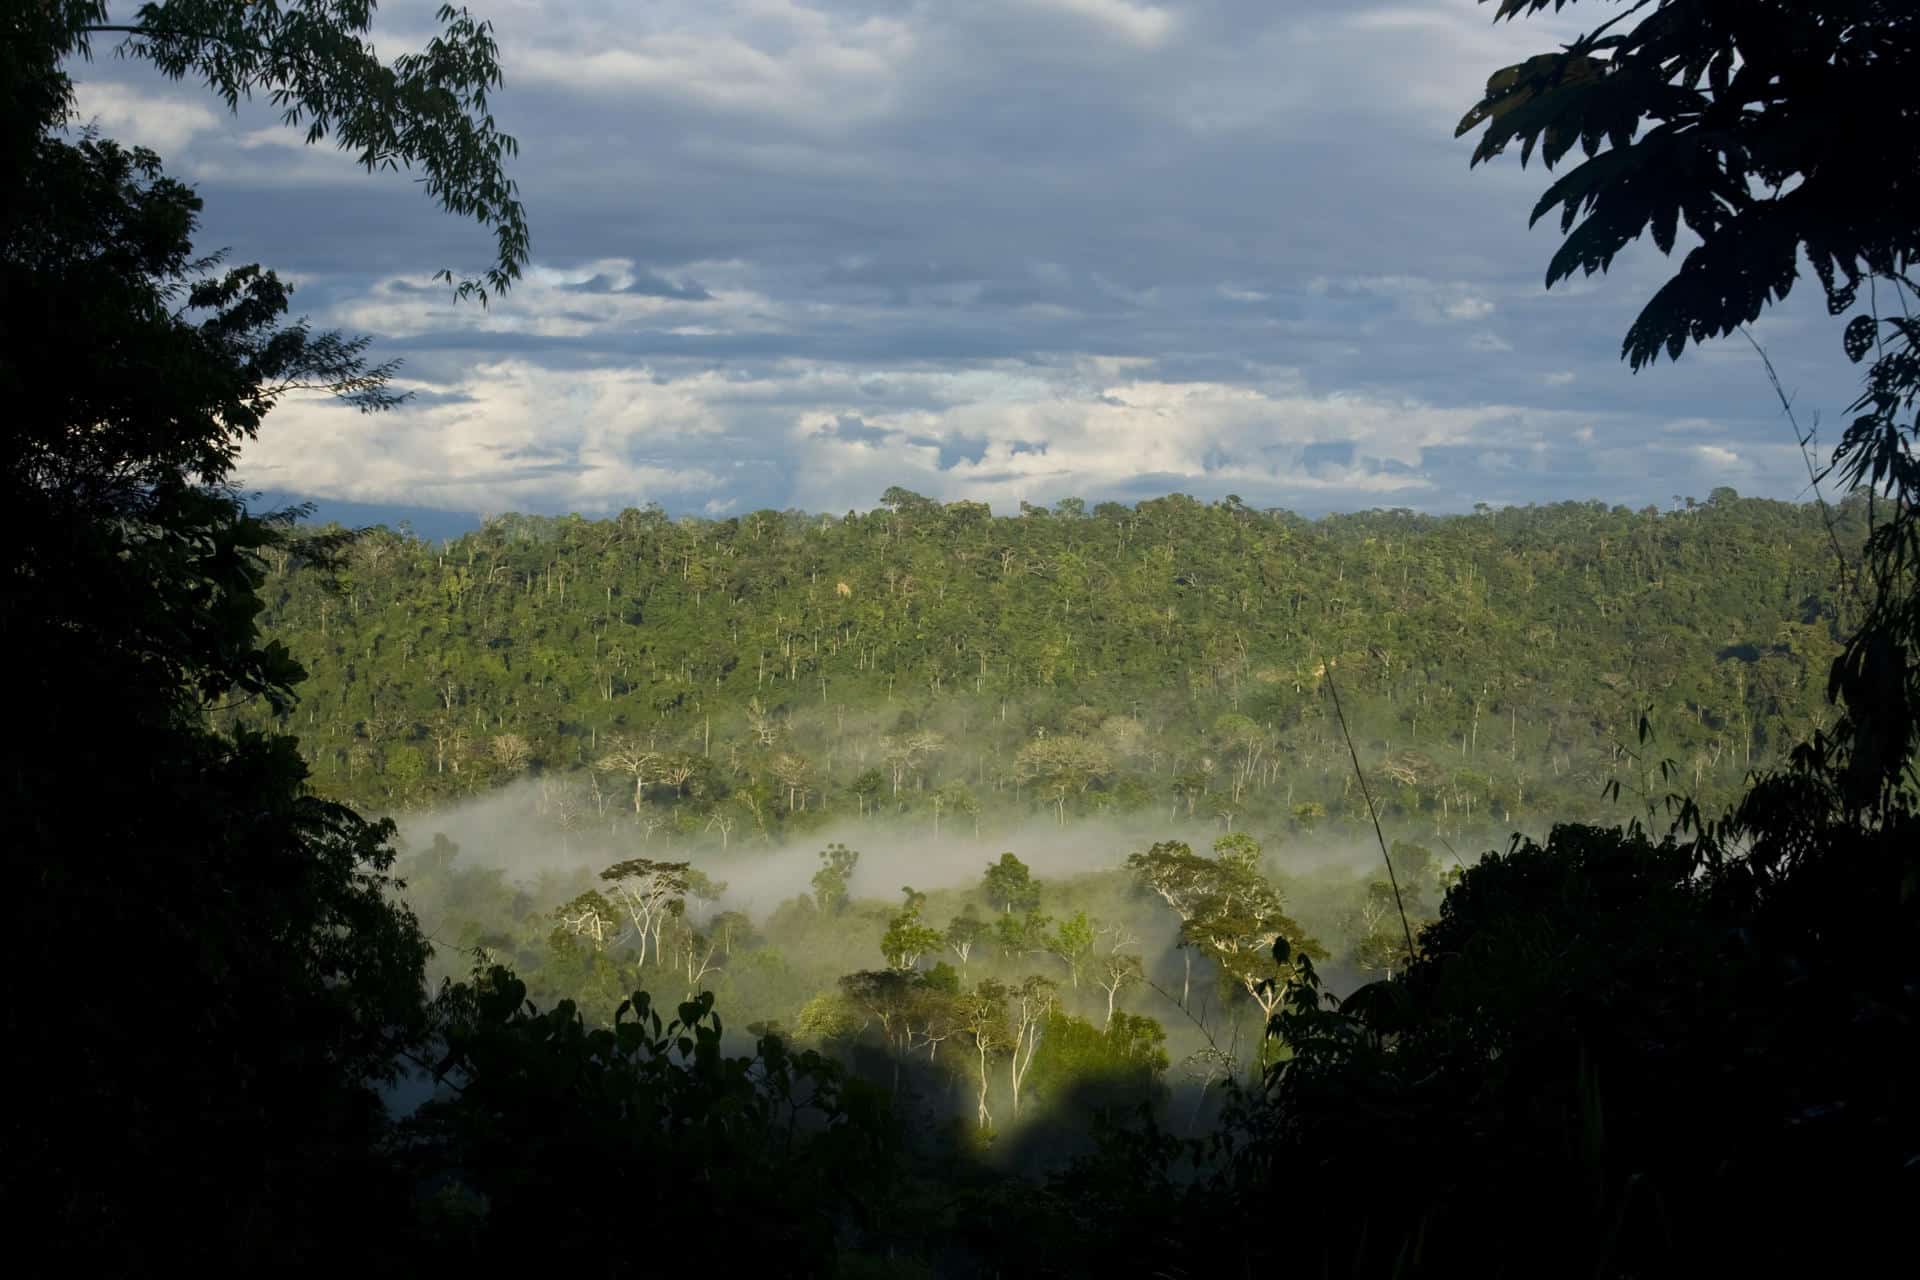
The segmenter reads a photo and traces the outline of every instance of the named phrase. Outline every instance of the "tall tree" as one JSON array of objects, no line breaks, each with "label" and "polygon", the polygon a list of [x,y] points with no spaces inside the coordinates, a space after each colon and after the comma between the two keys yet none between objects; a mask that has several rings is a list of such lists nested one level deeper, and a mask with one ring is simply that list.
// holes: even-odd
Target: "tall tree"
[{"label": "tall tree", "polygon": [[822,864],[811,879],[816,907],[823,913],[837,913],[844,910],[850,899],[850,882],[861,855],[840,842],[833,842],[818,854]]},{"label": "tall tree", "polygon": [[1029,867],[1011,852],[1004,852],[996,862],[989,864],[983,880],[983,890],[990,904],[1005,913],[1034,911],[1038,906],[1040,901],[1040,885],[1032,876]]}]

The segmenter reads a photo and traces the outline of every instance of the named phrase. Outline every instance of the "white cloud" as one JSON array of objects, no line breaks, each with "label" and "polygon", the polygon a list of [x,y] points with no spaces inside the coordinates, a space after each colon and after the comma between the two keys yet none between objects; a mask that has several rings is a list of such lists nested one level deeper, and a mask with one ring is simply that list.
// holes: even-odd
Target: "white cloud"
[{"label": "white cloud", "polygon": [[[273,415],[271,429],[246,451],[240,470],[245,484],[325,497],[478,511],[547,510],[607,511],[675,495],[705,494],[727,485],[724,461],[718,467],[647,447],[668,442],[682,449],[718,432],[722,424],[700,400],[706,378],[663,388],[641,370],[559,375],[520,360],[477,365],[465,378],[422,407],[362,416],[321,398],[286,403]],[[718,461],[727,451],[708,440],[703,451]]]},{"label": "white cloud", "polygon": [[[1508,160],[1470,172],[1451,127],[1493,69],[1554,45],[1593,16],[1574,13],[1496,24],[1474,0],[1358,0],[1314,7],[1257,0],[988,0],[946,5],[916,0],[489,0],[507,75],[495,106],[523,147],[516,166],[544,263],[489,308],[456,304],[427,276],[466,223],[437,214],[407,175],[368,178],[326,144],[312,149],[257,103],[236,122],[179,86],[187,114],[152,118],[208,195],[208,242],[301,274],[318,322],[375,335],[375,356],[402,355],[428,397],[397,414],[363,420],[310,404],[277,413],[247,458],[251,479],[298,493],[463,507],[600,510],[656,496],[676,510],[865,505],[894,482],[946,497],[1133,496],[1180,487],[1324,509],[1382,500],[1436,506],[1684,488],[1726,461],[1692,447],[1725,448],[1791,493],[1794,468],[1751,445],[1736,414],[1770,419],[1763,379],[1746,400],[1729,400],[1727,372],[1695,357],[1632,380],[1614,359],[1621,330],[1672,264],[1647,253],[1541,298],[1551,228],[1522,240],[1526,211],[1547,179]],[[139,126],[148,97],[113,85],[93,99],[110,134]],[[1800,368],[1785,371],[1808,405],[1845,403]],[[1795,291],[1809,324],[1826,323],[1814,291]],[[1551,412],[1578,379],[1580,417]],[[1778,356],[1792,358],[1797,332],[1779,328]],[[157,83],[148,67],[94,68]]]},{"label": "white cloud", "polygon": [[1165,8],[1132,3],[1127,0],[1023,0],[1026,4],[1038,9],[1068,13],[1140,48],[1149,49],[1159,46],[1174,28],[1174,18]]},{"label": "white cloud", "polygon": [[76,125],[96,124],[104,135],[128,143],[149,147],[165,155],[180,150],[196,135],[221,128],[223,118],[202,102],[149,93],[131,85],[106,81],[77,81],[74,87]]},{"label": "white cloud", "polygon": [[606,511],[657,499],[714,512],[732,509],[745,491],[775,487],[766,500],[820,511],[869,506],[888,485],[902,484],[941,498],[986,500],[999,507],[1062,494],[1129,494],[1139,488],[1220,488],[1336,506],[1403,500],[1434,488],[1427,457],[1431,449],[1526,450],[1572,429],[1568,416],[1499,405],[1445,407],[1373,393],[1309,394],[1288,373],[1260,387],[1141,378],[1135,360],[1089,357],[1046,369],[1018,365],[954,372],[931,368],[886,371],[884,379],[908,407],[876,409],[864,393],[879,371],[789,360],[754,377],[708,370],[671,376],[656,368],[549,370],[518,359],[473,368],[427,405],[367,418],[315,401],[285,406],[242,460],[245,483],[338,499],[462,508]]},{"label": "white cloud", "polygon": [[793,125],[840,127],[887,114],[896,104],[902,67],[915,51],[916,31],[905,20],[874,16],[853,18],[785,0],[737,0],[733,3],[657,7],[644,16],[624,7],[604,20],[563,28],[559,37],[537,34],[512,61],[513,72],[534,84],[602,96],[638,96],[679,102],[717,113],[746,115]]},{"label": "white cloud", "polygon": [[1488,299],[1470,294],[1466,294],[1452,299],[1441,304],[1441,312],[1447,319],[1459,321],[1481,319],[1491,314],[1494,309],[1493,303]]}]

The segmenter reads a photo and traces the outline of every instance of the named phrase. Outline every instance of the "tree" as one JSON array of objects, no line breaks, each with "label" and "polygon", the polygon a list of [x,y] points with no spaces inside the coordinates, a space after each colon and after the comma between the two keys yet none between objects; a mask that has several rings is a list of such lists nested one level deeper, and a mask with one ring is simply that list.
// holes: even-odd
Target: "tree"
[{"label": "tree", "polygon": [[[73,1267],[110,1272],[137,1269],[156,1247],[186,1266],[254,1268],[277,1250],[317,1260],[339,1248],[317,1224],[334,1212],[358,1214],[385,1181],[372,1156],[380,1113],[370,1085],[393,1078],[397,1054],[425,1033],[420,975],[428,948],[411,914],[389,897],[393,828],[311,796],[297,743],[262,729],[291,709],[301,668],[259,629],[266,552],[330,560],[341,540],[293,541],[286,518],[256,518],[226,485],[238,449],[282,396],[300,388],[331,390],[371,410],[392,403],[384,369],[363,361],[364,342],[283,323],[289,287],[256,266],[212,273],[190,243],[202,204],[148,152],[61,134],[70,91],[55,67],[71,7],[40,6],[0,19],[5,100],[0,163],[0,382],[15,410],[0,446],[0,506],[8,529],[0,569],[0,642],[18,669],[14,706],[41,729],[0,749],[9,854],[19,879],[6,930],[23,961],[14,978],[53,997],[14,1007],[4,1022],[12,1066],[37,1102],[11,1132],[3,1195]],[[255,708],[258,723],[214,730],[207,709],[219,702]],[[114,947],[73,944],[107,928]]]},{"label": "tree", "polygon": [[860,857],[859,852],[850,849],[843,843],[833,842],[818,854],[822,864],[811,879],[817,908],[823,913],[836,914],[844,910],[849,900],[849,883]]},{"label": "tree", "polygon": [[1049,931],[1053,918],[1036,910],[1019,915],[1004,913],[996,920],[993,933],[1001,958],[1007,960],[1048,953],[1050,945]]},{"label": "tree", "polygon": [[1051,980],[1037,976],[1030,976],[1008,992],[1009,1058],[1009,1077],[1014,1115],[1018,1117],[1021,1107],[1022,1089],[1044,1034],[1047,1022],[1056,1005],[1057,989]]},{"label": "tree", "polygon": [[804,757],[794,752],[783,752],[775,756],[772,766],[772,771],[787,793],[787,806],[789,815],[804,807],[814,766]]},{"label": "tree", "polygon": [[1125,1105],[1146,1102],[1159,1093],[1160,1080],[1168,1065],[1165,1031],[1154,1019],[1120,1013],[1101,1029],[1058,1008],[1050,1013],[1029,1084],[1035,1096],[1052,1103],[1050,1112],[1069,1102],[1082,1111],[1114,1111]]},{"label": "tree", "polygon": [[[337,570],[347,537],[292,534],[293,512],[255,516],[229,484],[237,452],[284,396],[327,391],[366,411],[393,405],[389,366],[368,363],[365,341],[285,321],[291,288],[271,272],[194,255],[200,199],[163,173],[158,155],[66,132],[73,95],[62,65],[98,35],[131,35],[125,50],[177,78],[193,72],[230,103],[260,90],[292,119],[358,150],[368,164],[418,164],[435,199],[496,228],[499,257],[465,292],[504,290],[526,259],[525,221],[499,163],[513,148],[485,113],[499,71],[487,28],[449,9],[440,38],[419,54],[384,67],[362,41],[372,4],[163,2],[142,6],[131,25],[111,26],[101,0],[8,5],[0,31],[0,385],[14,409],[0,447],[0,642],[24,675],[13,688],[18,713],[46,726],[31,745],[0,748],[8,848],[20,877],[7,934],[28,960],[13,976],[36,991],[84,993],[17,1004],[4,1023],[11,1064],[37,1105],[16,1119],[1,1195],[72,1268],[103,1272],[142,1270],[159,1254],[198,1270],[352,1266],[340,1221],[383,1233],[392,1177],[374,1153],[384,1115],[373,1090],[427,1034],[421,975],[428,947],[411,915],[391,897],[392,829],[307,793],[307,768],[285,727],[303,671],[259,626],[267,565]],[[73,938],[105,927],[117,946],[73,948]]]},{"label": "tree", "polygon": [[523,772],[531,761],[531,746],[523,735],[510,733],[497,735],[489,740],[489,753],[497,765],[511,775]]},{"label": "tree", "polygon": [[944,749],[944,736],[931,730],[918,730],[906,734],[883,736],[880,741],[880,747],[890,773],[892,794],[897,797],[906,779],[918,772],[930,757]]},{"label": "tree", "polygon": [[904,901],[902,910],[892,917],[880,945],[889,968],[901,972],[910,972],[916,969],[922,957],[941,948],[945,939],[940,931],[924,924],[921,917],[927,895],[915,891],[909,886],[902,889]]},{"label": "tree", "polygon": [[596,767],[604,771],[626,774],[633,779],[632,803],[636,817],[640,814],[644,803],[645,786],[653,775],[659,762],[659,755],[634,739],[624,736],[615,736],[610,739],[608,747],[596,763]]},{"label": "tree", "polygon": [[814,1275],[838,1268],[835,1223],[859,1201],[882,1193],[890,1163],[887,1110],[833,1061],[815,1052],[794,1052],[775,1033],[760,1034],[749,1054],[731,1058],[722,1051],[724,1031],[710,995],[695,996],[671,1010],[658,1009],[646,992],[632,992],[605,1026],[590,1026],[570,1000],[543,1012],[530,1001],[526,984],[498,966],[450,989],[439,1003],[446,1040],[439,1073],[459,1086],[421,1109],[396,1137],[408,1185],[444,1188],[423,1206],[428,1234],[419,1253],[471,1269],[538,1267],[541,1259],[575,1272],[604,1267],[610,1223],[677,1224],[709,1240],[725,1234],[753,1252]]},{"label": "tree", "polygon": [[1047,948],[1066,965],[1073,987],[1077,990],[1080,976],[1094,948],[1096,937],[1096,928],[1083,909],[1060,924],[1047,940]]},{"label": "tree", "polygon": [[600,874],[600,879],[608,884],[616,902],[625,909],[630,920],[637,949],[636,964],[644,968],[649,954],[649,942],[657,959],[660,955],[660,941],[668,920],[682,914],[689,885],[689,863],[667,862],[642,858],[625,860],[607,867]]},{"label": "tree", "polygon": [[1084,793],[1093,782],[1110,775],[1113,769],[1111,758],[1099,743],[1085,737],[1063,734],[1037,740],[1023,746],[1016,758],[1016,771],[1022,780],[1039,784],[1043,795],[1055,802],[1057,821],[1064,826],[1066,801],[1072,796]]},{"label": "tree", "polygon": [[[1460,120],[1458,135],[1486,127],[1472,158],[1477,165],[1519,142],[1524,165],[1537,149],[1549,169],[1578,148],[1584,158],[1548,189],[1532,211],[1533,222],[1558,208],[1565,240],[1547,270],[1548,287],[1578,272],[1604,271],[1625,246],[1650,230],[1661,253],[1673,253],[1681,223],[1698,238],[1675,275],[1651,297],[1623,341],[1622,355],[1637,369],[1664,353],[1676,359],[1688,344],[1731,334],[1791,291],[1804,249],[1837,315],[1852,307],[1862,281],[1902,275],[1920,250],[1915,188],[1920,162],[1901,125],[1920,117],[1909,88],[1919,19],[1905,6],[1819,0],[1793,5],[1724,6],[1705,0],[1660,0],[1637,4],[1563,47],[1494,73],[1483,98]],[[1564,6],[1562,0],[1498,0],[1497,20]],[[1620,23],[1651,8],[1636,24]]]},{"label": "tree", "polygon": [[1144,980],[1141,961],[1137,955],[1119,952],[1111,952],[1096,958],[1093,967],[1095,983],[1107,994],[1106,1022],[1111,1025],[1116,1013],[1116,1003],[1121,991]]},{"label": "tree", "polygon": [[614,907],[603,894],[593,889],[576,896],[554,912],[561,926],[571,935],[589,940],[596,950],[605,948],[615,940],[615,931],[618,927],[618,916]]},{"label": "tree", "polygon": [[983,881],[983,892],[991,904],[1005,913],[1032,911],[1038,907],[1040,900],[1040,885],[1033,878],[1027,865],[1010,852],[1004,852],[998,861],[989,865]]},{"label": "tree", "polygon": [[1006,1005],[1008,991],[1004,984],[993,980],[984,980],[956,1003],[955,1017],[958,1033],[975,1052],[977,1092],[976,1112],[978,1125],[983,1131],[991,1126],[992,1120],[989,1104],[990,1070],[993,1060],[1012,1049],[1013,1029],[1009,1022]]},{"label": "tree", "polygon": [[880,1027],[883,1039],[891,1052],[892,1089],[898,1093],[901,1063],[914,1049],[916,1021],[928,1030],[926,1002],[928,995],[925,976],[893,968],[881,970],[865,970],[844,975],[837,981],[841,995],[851,1005]]},{"label": "tree", "polygon": [[943,811],[972,816],[974,820],[975,834],[978,835],[978,802],[972,792],[964,783],[953,781],[940,785],[929,798],[934,811],[934,835],[937,840],[940,830],[940,819]]},{"label": "tree", "polygon": [[967,904],[960,913],[950,922],[944,938],[947,948],[952,951],[961,962],[962,970],[969,963],[973,948],[991,932],[991,926],[976,914],[972,904]]},{"label": "tree", "polygon": [[1297,975],[1287,962],[1275,958],[1275,944],[1284,939],[1294,954],[1324,958],[1324,951],[1286,914],[1281,896],[1258,874],[1259,845],[1241,832],[1218,839],[1214,858],[1197,855],[1182,841],[1163,842],[1129,856],[1126,864],[1141,886],[1164,900],[1181,921],[1181,945],[1201,952],[1217,965],[1223,977],[1244,990],[1270,1020]]},{"label": "tree", "polygon": [[868,769],[856,776],[850,788],[854,793],[859,803],[861,816],[865,816],[881,791],[886,785],[886,777],[878,769]]}]

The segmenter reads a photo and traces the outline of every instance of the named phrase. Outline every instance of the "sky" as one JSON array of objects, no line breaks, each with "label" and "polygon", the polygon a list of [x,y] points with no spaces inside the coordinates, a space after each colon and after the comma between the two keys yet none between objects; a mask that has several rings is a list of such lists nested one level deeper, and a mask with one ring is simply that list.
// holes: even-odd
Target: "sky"
[{"label": "sky", "polygon": [[[213,95],[98,47],[75,71],[81,120],[156,150],[207,199],[200,244],[280,271],[313,324],[369,335],[414,398],[394,412],[363,416],[321,399],[285,402],[241,457],[242,484],[360,522],[404,518],[444,533],[506,511],[602,515],[656,501],[676,515],[868,509],[894,484],[946,501],[1136,500],[1176,491],[1314,514],[1377,507],[1429,510],[1593,498],[1639,506],[1729,486],[1752,496],[1808,497],[1806,465],[1753,350],[1737,337],[1634,375],[1617,357],[1627,324],[1673,264],[1643,243],[1602,276],[1542,287],[1557,227],[1526,220],[1549,175],[1510,156],[1470,170],[1471,141],[1452,134],[1493,70],[1549,49],[1616,8],[1596,0],[1511,24],[1468,0],[466,0],[496,27],[505,78],[494,111],[522,148],[513,166],[533,228],[533,267],[490,307],[454,301],[430,277],[489,264],[486,233],[438,210],[408,174],[371,176],[254,103],[231,115]],[[1805,425],[1838,422],[1855,385],[1811,280],[1757,326]],[[383,57],[418,47],[431,32],[434,3],[386,1],[372,36]]]}]

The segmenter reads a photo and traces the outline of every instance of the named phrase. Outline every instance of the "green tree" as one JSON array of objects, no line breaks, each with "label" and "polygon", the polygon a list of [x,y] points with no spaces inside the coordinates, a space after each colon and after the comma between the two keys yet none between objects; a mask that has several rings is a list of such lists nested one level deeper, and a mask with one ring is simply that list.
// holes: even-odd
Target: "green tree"
[{"label": "green tree", "polygon": [[1062,922],[1047,938],[1047,947],[1067,968],[1073,988],[1077,990],[1081,975],[1089,960],[1096,942],[1096,927],[1084,910],[1080,910]]},{"label": "green tree", "polygon": [[983,1131],[991,1127],[992,1117],[989,1105],[991,1069],[996,1059],[1012,1050],[1014,1031],[1007,1012],[1008,991],[1003,983],[985,979],[956,1003],[956,1022],[961,1040],[974,1054],[977,1090],[976,1103],[977,1124]]},{"label": "green tree", "polygon": [[851,878],[859,862],[860,853],[839,842],[833,842],[818,854],[822,864],[811,879],[816,906],[823,913],[836,914],[844,910],[849,901],[849,887]]},{"label": "green tree", "polygon": [[863,816],[872,808],[879,795],[886,787],[886,777],[877,769],[870,768],[857,775],[850,788],[858,799],[860,811]]},{"label": "green tree", "polygon": [[1034,1064],[1030,1088],[1035,1098],[1056,1105],[1069,1102],[1077,1112],[1114,1112],[1154,1100],[1160,1093],[1168,1061],[1165,1030],[1151,1018],[1118,1013],[1102,1028],[1057,1008],[1049,1015]]},{"label": "green tree", "polygon": [[690,887],[690,864],[641,858],[624,860],[606,868],[599,874],[615,904],[627,914],[636,951],[635,964],[643,968],[651,954],[659,964],[663,961],[661,942],[669,921],[684,913],[686,896]]},{"label": "green tree", "polygon": [[996,863],[989,864],[983,881],[982,890],[990,904],[1004,913],[1029,912],[1037,909],[1040,901],[1040,885],[1032,876],[1029,867],[1011,852],[1004,852]]},{"label": "green tree", "polygon": [[980,918],[970,903],[950,921],[944,937],[947,948],[953,952],[960,961],[963,970],[969,962],[974,948],[991,933],[992,926]]},{"label": "green tree", "polygon": [[904,902],[901,910],[890,919],[880,944],[883,955],[890,969],[905,972],[915,971],[924,956],[941,948],[945,940],[943,933],[923,923],[922,917],[927,895],[915,891],[909,886],[902,889]]}]

